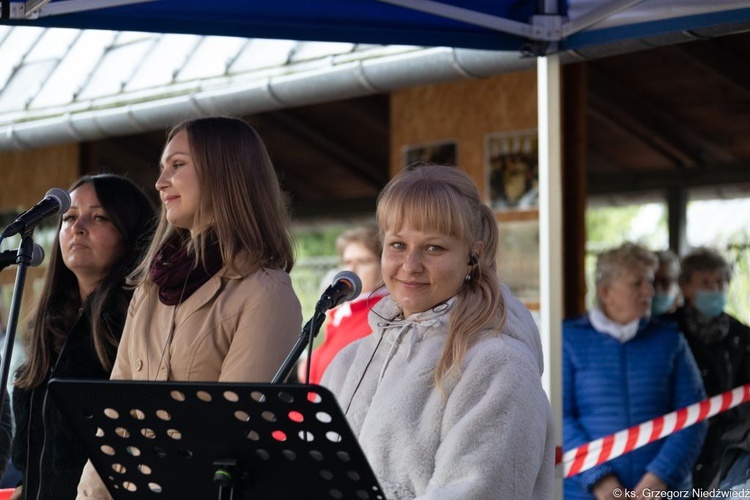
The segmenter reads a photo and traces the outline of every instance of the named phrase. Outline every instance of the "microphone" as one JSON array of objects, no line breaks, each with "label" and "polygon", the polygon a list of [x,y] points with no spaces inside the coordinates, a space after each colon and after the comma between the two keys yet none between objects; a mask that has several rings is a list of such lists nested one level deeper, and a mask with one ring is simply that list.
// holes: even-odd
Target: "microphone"
[{"label": "microphone", "polygon": [[334,307],[347,300],[352,300],[360,294],[362,286],[360,278],[354,273],[350,271],[341,271],[334,276],[333,282],[322,295],[317,304],[312,318],[305,324],[295,345],[272,380],[273,384],[285,382],[304,349],[308,346],[312,355],[312,341],[317,335],[325,319],[325,311]]},{"label": "microphone", "polygon": [[[17,250],[7,250],[0,253],[0,270],[4,269],[10,265],[17,263]],[[31,267],[35,267],[41,264],[44,259],[45,255],[43,248],[39,245],[35,243],[33,246],[31,260],[28,265]]]},{"label": "microphone", "polygon": [[0,236],[1,239],[18,234],[34,227],[47,217],[57,214],[66,212],[70,206],[71,202],[69,194],[64,190],[57,188],[52,188],[46,194],[44,199],[30,209],[18,216],[14,222],[7,226]]},{"label": "microphone", "polygon": [[351,300],[355,298],[360,294],[362,286],[361,280],[354,272],[344,270],[334,276],[333,282],[324,292],[318,302],[315,309],[316,312],[323,312],[336,306],[345,301]]}]

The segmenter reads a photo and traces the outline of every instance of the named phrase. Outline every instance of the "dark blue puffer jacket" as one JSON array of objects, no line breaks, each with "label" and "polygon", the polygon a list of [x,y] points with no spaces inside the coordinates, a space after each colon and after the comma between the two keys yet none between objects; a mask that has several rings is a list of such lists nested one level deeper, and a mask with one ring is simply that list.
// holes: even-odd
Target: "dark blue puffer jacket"
[{"label": "dark blue puffer jacket", "polygon": [[[588,442],[655,418],[704,399],[705,394],[698,368],[683,336],[674,324],[657,320],[643,320],[635,337],[624,344],[607,334],[596,331],[586,315],[563,323],[563,447],[566,451]],[[707,426],[702,422],[586,471],[564,481],[565,499],[593,499],[590,489],[597,480],[609,473],[615,473],[625,488],[634,488],[646,472],[651,472],[668,484],[670,489],[681,490],[691,488],[691,469],[700,452]]]}]

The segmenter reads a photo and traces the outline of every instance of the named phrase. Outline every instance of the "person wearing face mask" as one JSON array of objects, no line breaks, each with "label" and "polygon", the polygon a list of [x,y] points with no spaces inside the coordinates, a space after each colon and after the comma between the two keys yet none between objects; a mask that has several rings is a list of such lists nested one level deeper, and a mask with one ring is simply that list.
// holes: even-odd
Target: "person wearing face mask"
[{"label": "person wearing face mask", "polygon": [[[596,266],[596,305],[582,316],[564,321],[563,327],[563,449],[567,451],[702,400],[705,396],[697,366],[683,335],[676,329],[676,325],[651,316],[652,283],[657,260],[653,253],[638,244],[626,243],[598,255]],[[623,496],[626,490],[633,494],[632,498],[655,498],[658,493],[685,492],[691,489],[691,469],[700,452],[707,425],[701,422],[564,480],[565,500],[609,500]]]},{"label": "person wearing face mask", "polygon": [[[711,248],[698,248],[683,256],[679,281],[685,303],[673,316],[686,337],[700,369],[706,391],[709,397],[725,392],[750,381],[750,328],[723,311],[727,300],[727,291],[732,275],[731,266],[720,253]],[[694,486],[700,488],[708,488],[717,473],[720,459],[725,447],[721,437],[739,425],[750,416],[750,405],[742,405],[732,410],[718,415],[709,420],[709,430],[702,452],[694,469]]]},{"label": "person wearing face mask", "polygon": [[651,306],[651,312],[653,316],[657,316],[668,313],[674,312],[679,305],[681,298],[678,282],[680,271],[679,257],[670,250],[663,250],[654,252],[658,260],[658,266],[654,275],[654,294]]}]

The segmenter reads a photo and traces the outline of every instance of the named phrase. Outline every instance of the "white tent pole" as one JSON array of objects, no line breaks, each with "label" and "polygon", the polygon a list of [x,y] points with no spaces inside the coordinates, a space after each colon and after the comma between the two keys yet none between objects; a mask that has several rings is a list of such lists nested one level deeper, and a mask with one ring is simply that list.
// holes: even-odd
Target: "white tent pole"
[{"label": "white tent pole", "polygon": [[[552,406],[556,430],[556,445],[562,445],[562,313],[563,309],[562,290],[563,274],[562,241],[561,110],[561,67],[558,54],[537,58],[539,159],[539,218],[541,334],[545,363],[545,371],[542,381]],[[557,482],[555,498],[562,498],[561,482]]]}]

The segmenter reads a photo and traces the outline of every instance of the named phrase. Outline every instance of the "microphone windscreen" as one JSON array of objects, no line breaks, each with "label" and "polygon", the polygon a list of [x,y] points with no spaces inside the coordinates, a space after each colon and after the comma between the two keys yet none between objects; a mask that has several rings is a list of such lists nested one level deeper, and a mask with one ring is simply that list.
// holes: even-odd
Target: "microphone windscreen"
[{"label": "microphone windscreen", "polygon": [[45,197],[51,197],[55,199],[59,202],[60,208],[59,213],[63,213],[67,211],[71,204],[71,200],[69,194],[65,190],[58,188],[52,188],[45,193]]},{"label": "microphone windscreen", "polygon": [[33,247],[31,260],[29,264],[30,267],[34,267],[38,266],[43,262],[45,255],[44,249],[39,245],[35,243]]},{"label": "microphone windscreen", "polygon": [[362,284],[361,279],[353,271],[345,270],[338,273],[334,276],[333,283],[343,280],[350,282],[353,290],[347,295],[346,300],[352,300],[357,297],[358,297],[362,290]]}]

